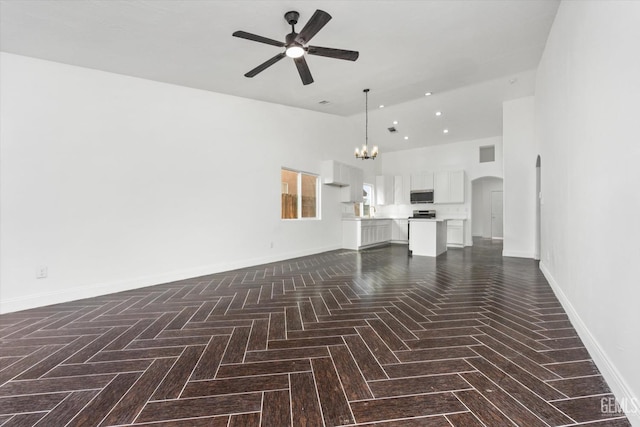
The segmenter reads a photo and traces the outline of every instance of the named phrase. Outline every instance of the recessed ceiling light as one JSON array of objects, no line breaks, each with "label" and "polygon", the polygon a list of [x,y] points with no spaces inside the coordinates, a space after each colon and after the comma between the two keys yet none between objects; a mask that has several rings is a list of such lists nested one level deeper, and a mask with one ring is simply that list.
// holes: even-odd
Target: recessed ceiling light
[{"label": "recessed ceiling light", "polygon": [[442,112],[440,111],[438,111],[434,114],[437,116],[441,116],[442,114]]},{"label": "recessed ceiling light", "polygon": [[426,91],[425,96],[431,96],[432,94],[432,92],[427,92]]},{"label": "recessed ceiling light", "polygon": [[448,129],[444,129],[443,132],[445,134],[446,134],[450,131]]},{"label": "recessed ceiling light", "polygon": [[404,139],[407,140],[410,138],[408,136],[404,136]]},{"label": "recessed ceiling light", "polygon": [[394,123],[392,124],[397,125],[398,123],[398,121],[396,120],[392,122]]},{"label": "recessed ceiling light", "polygon": [[380,103],[379,108],[384,108],[384,106],[385,105],[381,104]]}]

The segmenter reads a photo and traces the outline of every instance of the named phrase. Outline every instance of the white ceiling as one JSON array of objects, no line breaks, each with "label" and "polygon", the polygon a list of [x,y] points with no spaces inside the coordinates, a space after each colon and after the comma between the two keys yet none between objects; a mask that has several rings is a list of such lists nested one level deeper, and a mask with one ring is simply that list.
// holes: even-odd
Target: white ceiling
[{"label": "white ceiling", "polygon": [[[351,116],[364,127],[364,88],[369,88],[369,141],[388,151],[500,135],[502,131],[502,101],[532,94],[537,66],[559,3],[555,0],[428,0],[391,1],[337,0],[304,1],[160,0],[1,0],[0,5],[0,47],[2,51],[180,85],[339,115]],[[334,17],[311,41],[311,45],[357,50],[361,57],[355,62],[311,56],[306,58],[315,82],[303,87],[291,58],[286,58],[251,79],[245,78],[243,74],[278,53],[281,48],[232,37],[233,31],[242,30],[282,41],[290,29],[282,16],[289,10],[300,11],[299,31],[317,8],[327,11]],[[392,135],[385,129],[398,119],[398,134]],[[435,117],[435,111],[443,111],[442,117]]]}]

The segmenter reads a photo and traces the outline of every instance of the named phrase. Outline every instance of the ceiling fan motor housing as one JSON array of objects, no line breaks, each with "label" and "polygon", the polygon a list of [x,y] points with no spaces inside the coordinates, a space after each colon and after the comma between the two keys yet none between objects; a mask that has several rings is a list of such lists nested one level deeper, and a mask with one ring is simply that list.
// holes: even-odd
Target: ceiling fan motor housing
[{"label": "ceiling fan motor housing", "polygon": [[286,13],[285,13],[284,17],[288,24],[293,26],[293,25],[297,24],[299,17],[299,13],[296,11],[290,11]]}]

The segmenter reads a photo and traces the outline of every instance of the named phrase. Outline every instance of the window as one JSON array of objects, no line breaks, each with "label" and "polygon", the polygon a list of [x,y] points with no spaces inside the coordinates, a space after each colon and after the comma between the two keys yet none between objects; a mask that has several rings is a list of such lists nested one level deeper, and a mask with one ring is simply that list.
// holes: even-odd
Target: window
[{"label": "window", "polygon": [[319,180],[317,175],[286,169],[281,169],[281,219],[319,218]]},{"label": "window", "polygon": [[362,208],[361,212],[363,217],[371,217],[371,209],[374,204],[374,188],[372,184],[363,183],[363,201]]}]

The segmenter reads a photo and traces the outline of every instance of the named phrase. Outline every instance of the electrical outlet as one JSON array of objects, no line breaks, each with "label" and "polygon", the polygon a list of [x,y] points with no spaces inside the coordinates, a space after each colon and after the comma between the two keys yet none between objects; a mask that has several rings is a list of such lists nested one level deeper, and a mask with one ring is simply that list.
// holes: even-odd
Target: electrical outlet
[{"label": "electrical outlet", "polygon": [[40,266],[36,268],[36,278],[39,279],[46,278],[48,275],[48,270],[47,266]]}]

